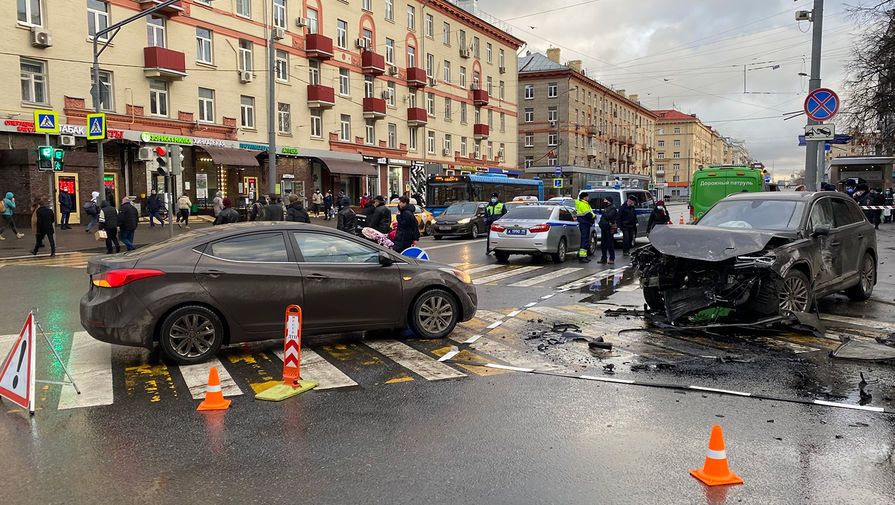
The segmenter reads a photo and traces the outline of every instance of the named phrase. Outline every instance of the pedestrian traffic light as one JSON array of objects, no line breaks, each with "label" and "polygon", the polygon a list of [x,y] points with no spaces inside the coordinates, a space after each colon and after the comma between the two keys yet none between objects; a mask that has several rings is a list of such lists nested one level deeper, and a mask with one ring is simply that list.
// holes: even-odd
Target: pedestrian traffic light
[{"label": "pedestrian traffic light", "polygon": [[157,173],[162,176],[167,175],[167,161],[166,157],[167,153],[166,148],[159,146],[155,148],[157,156],[156,160],[157,166]]},{"label": "pedestrian traffic light", "polygon": [[182,173],[184,156],[182,147],[178,145],[172,145],[169,152],[171,165],[170,166],[170,171],[172,175],[179,175]]},{"label": "pedestrian traffic light", "polygon": [[53,171],[62,171],[64,166],[64,149],[55,149],[53,153]]},{"label": "pedestrian traffic light", "polygon": [[38,166],[38,170],[53,170],[54,160],[53,162],[54,154],[54,150],[52,146],[40,146],[37,148]]}]

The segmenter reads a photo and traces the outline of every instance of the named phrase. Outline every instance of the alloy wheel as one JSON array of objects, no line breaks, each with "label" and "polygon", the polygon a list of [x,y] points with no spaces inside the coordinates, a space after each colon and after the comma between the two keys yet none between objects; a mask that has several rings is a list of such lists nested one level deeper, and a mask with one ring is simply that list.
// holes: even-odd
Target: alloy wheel
[{"label": "alloy wheel", "polygon": [[201,314],[188,313],[182,315],[172,324],[168,335],[173,351],[184,358],[194,358],[205,354],[215,344],[216,332],[213,322]]},{"label": "alloy wheel", "polygon": [[442,296],[437,294],[431,296],[421,304],[417,317],[420,324],[426,332],[434,334],[441,333],[449,327],[454,317],[454,311],[451,302]]},{"label": "alloy wheel", "polygon": [[866,254],[865,256],[861,273],[861,287],[864,293],[870,293],[874,285],[875,277],[875,271],[873,258]]},{"label": "alloy wheel", "polygon": [[782,287],[779,292],[779,304],[781,310],[792,312],[805,312],[809,310],[809,304],[810,296],[808,287],[801,276],[788,276],[783,280]]}]

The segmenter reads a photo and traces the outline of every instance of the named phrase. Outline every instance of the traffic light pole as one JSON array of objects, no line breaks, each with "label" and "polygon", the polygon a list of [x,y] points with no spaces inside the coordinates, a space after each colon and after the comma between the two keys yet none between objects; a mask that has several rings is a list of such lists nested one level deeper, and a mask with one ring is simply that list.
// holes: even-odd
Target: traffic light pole
[{"label": "traffic light pole", "polygon": [[[55,175],[54,177],[55,170],[48,172],[48,176],[49,198],[48,205],[51,210],[55,208],[54,201],[55,203],[55,181],[54,183]],[[45,145],[50,145],[50,137],[49,133],[45,133]],[[55,156],[53,161],[55,169]]]},{"label": "traffic light pole", "polygon": [[[823,0],[814,0],[814,5],[812,13],[813,32],[811,66],[811,73],[809,83],[809,93],[821,87],[820,69],[821,57],[823,7]],[[823,180],[824,168],[824,163],[821,156],[824,152],[825,141],[810,141],[806,141],[805,185],[808,191],[816,191]],[[808,118],[808,125],[821,123]]]}]

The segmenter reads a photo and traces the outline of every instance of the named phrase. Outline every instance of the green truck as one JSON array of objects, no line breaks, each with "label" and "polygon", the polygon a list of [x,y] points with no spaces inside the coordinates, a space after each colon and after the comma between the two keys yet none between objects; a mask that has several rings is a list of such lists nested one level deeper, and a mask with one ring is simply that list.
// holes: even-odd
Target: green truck
[{"label": "green truck", "polygon": [[697,170],[694,174],[690,192],[690,202],[689,207],[692,220],[697,220],[711,207],[718,201],[731,194],[743,192],[757,192],[771,190],[766,182],[766,174],[763,169],[732,165],[719,165]]}]

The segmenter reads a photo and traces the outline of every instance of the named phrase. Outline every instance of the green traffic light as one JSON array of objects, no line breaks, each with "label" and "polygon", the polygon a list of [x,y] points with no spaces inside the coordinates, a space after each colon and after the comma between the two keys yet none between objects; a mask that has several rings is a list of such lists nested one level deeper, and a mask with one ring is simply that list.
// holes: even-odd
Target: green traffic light
[{"label": "green traffic light", "polygon": [[64,159],[64,150],[60,149],[55,149],[53,153],[54,160],[61,161]]},{"label": "green traffic light", "polygon": [[53,155],[54,149],[50,146],[41,146],[39,149],[40,154],[42,158],[48,159],[53,157]]}]

